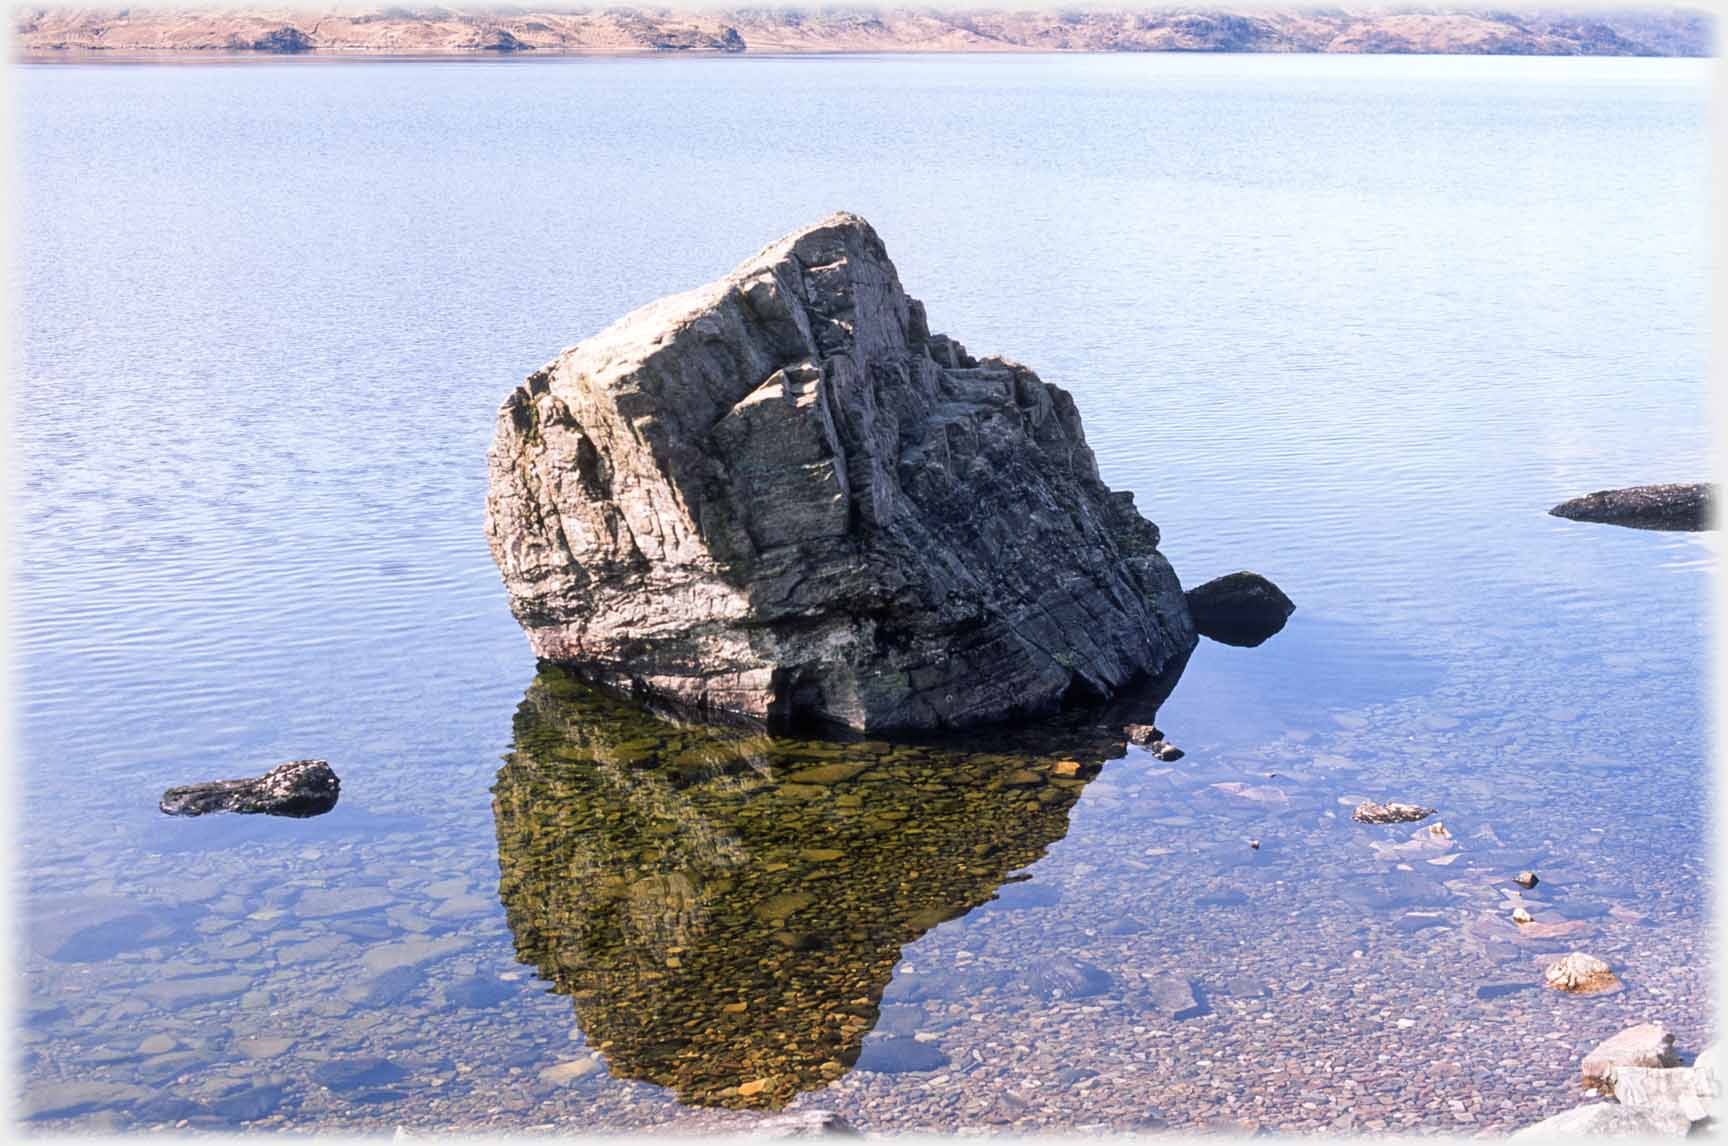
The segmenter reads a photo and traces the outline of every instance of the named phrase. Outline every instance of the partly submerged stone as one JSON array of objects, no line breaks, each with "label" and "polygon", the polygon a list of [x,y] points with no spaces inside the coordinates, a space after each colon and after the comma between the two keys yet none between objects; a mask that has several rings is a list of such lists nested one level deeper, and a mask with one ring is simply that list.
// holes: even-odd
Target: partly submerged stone
[{"label": "partly submerged stone", "polygon": [[1544,971],[1544,981],[1551,987],[1572,994],[1601,994],[1618,990],[1622,985],[1608,964],[1597,957],[1581,952],[1572,952],[1550,963]]},{"label": "partly submerged stone", "polygon": [[1381,804],[1370,801],[1363,801],[1356,806],[1351,817],[1358,822],[1377,824],[1416,822],[1435,814],[1436,809],[1414,804],[1395,802]]},{"label": "partly submerged stone", "polygon": [[1679,1061],[1673,1050],[1675,1035],[1660,1023],[1643,1023],[1628,1028],[1600,1043],[1583,1058],[1580,1069],[1582,1086],[1611,1094],[1610,1072],[1616,1067],[1675,1067]]},{"label": "partly submerged stone", "polygon": [[322,814],[334,808],[339,796],[340,781],[325,760],[294,760],[280,765],[258,778],[217,781],[172,788],[165,792],[159,803],[160,810],[169,815],[194,816],[227,811],[245,814],[264,814],[303,818]]},{"label": "partly submerged stone", "polygon": [[1714,492],[1708,483],[1676,483],[1641,486],[1599,491],[1561,503],[1549,511],[1551,515],[1578,521],[1613,524],[1643,529],[1671,531],[1699,531],[1712,528]]},{"label": "partly submerged stone", "polygon": [[1154,725],[1146,723],[1129,723],[1124,726],[1124,733],[1130,743],[1144,747],[1149,747],[1163,742],[1163,733]]},{"label": "partly submerged stone", "polygon": [[531,375],[503,404],[490,454],[486,531],[515,613],[540,658],[576,667],[594,679],[706,708],[761,717],[812,717],[866,729],[958,726],[1054,710],[1071,697],[1105,697],[1182,659],[1197,641],[1183,592],[1159,547],[1159,529],[1135,511],[1132,494],[1104,486],[1072,397],[1006,358],[974,358],[950,338],[929,332],[922,304],[906,295],[881,240],[863,218],[839,213],[775,243],[717,282],[640,308]]},{"label": "partly submerged stone", "polygon": [[1254,572],[1240,571],[1207,582],[1187,592],[1186,600],[1198,634],[1223,643],[1243,647],[1255,647],[1281,631],[1296,606],[1272,581]]}]

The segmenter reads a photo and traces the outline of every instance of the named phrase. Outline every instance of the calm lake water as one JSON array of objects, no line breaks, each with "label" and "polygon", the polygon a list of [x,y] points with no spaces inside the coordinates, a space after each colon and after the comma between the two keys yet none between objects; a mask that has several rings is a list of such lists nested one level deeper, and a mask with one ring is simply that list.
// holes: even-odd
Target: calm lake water
[{"label": "calm lake water", "polygon": [[[19,69],[16,690],[21,761],[22,1099],[37,1128],[621,1128],[747,1121],[772,1108],[831,1109],[869,1130],[1259,1124],[1276,1129],[1507,1130],[1573,1104],[1580,1052],[1635,1020],[1666,1021],[1689,1052],[1708,1042],[1705,594],[1716,565],[1705,537],[1560,522],[1546,508],[1595,488],[1706,477],[1707,61],[1549,59],[1024,56],[58,66]],[[1079,724],[945,744],[828,745],[681,726],[536,672],[481,536],[485,451],[498,403],[525,373],[641,302],[709,280],[784,233],[843,207],[872,221],[937,331],[1024,362],[1075,394],[1107,482],[1133,491],[1186,585],[1243,567],[1271,576],[1300,606],[1284,632],[1257,650],[1202,643],[1158,718],[1185,758],[1168,764]],[[344,781],[339,807],[316,820],[160,815],[163,788],[324,756]],[[1540,987],[1541,960],[1573,948],[1610,960],[1627,989],[1585,1001]],[[1450,843],[1349,821],[1362,797],[1435,805]],[[1512,874],[1529,866],[1537,930],[1511,925]]]}]

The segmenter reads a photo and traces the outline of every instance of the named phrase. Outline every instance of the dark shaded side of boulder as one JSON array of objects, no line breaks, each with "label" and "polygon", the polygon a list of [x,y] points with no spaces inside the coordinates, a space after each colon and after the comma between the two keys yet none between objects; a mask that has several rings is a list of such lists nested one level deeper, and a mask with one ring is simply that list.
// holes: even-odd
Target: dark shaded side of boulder
[{"label": "dark shaded side of boulder", "polygon": [[260,777],[210,782],[172,788],[165,792],[159,804],[160,810],[168,815],[195,816],[218,812],[231,812],[304,818],[323,814],[336,806],[341,783],[325,760],[296,760],[279,765]]},{"label": "dark shaded side of boulder", "polygon": [[1714,528],[1714,491],[1708,483],[1678,483],[1649,485],[1599,491],[1561,503],[1548,511],[1551,515],[1577,521],[1610,524],[1657,531],[1699,531]]},{"label": "dark shaded side of boulder", "polygon": [[1222,643],[1243,647],[1257,646],[1280,631],[1296,607],[1275,584],[1257,573],[1240,571],[1207,582],[1187,592],[1187,604],[1199,634]]}]

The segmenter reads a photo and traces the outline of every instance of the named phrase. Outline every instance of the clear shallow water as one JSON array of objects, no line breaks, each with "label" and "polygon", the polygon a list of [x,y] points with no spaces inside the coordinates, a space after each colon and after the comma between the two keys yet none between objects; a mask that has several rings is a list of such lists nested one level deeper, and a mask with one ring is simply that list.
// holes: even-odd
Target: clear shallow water
[{"label": "clear shallow water", "polygon": [[[1083,787],[1025,884],[906,943],[864,1044],[924,1037],[947,1065],[899,1072],[858,1066],[800,1099],[874,1128],[1256,1120],[1275,1127],[1511,1127],[1569,1103],[1577,1051],[1632,1020],[1662,1018],[1696,1051],[1705,1040],[1703,594],[1715,564],[1704,539],[1562,523],[1546,507],[1597,487],[1703,477],[1707,154],[1701,61],[1154,57],[646,61],[20,68],[17,654],[29,1015],[23,1089],[45,1124],[649,1126],[699,1117],[641,1074],[595,1054],[571,1006],[515,956],[493,793],[535,674],[480,535],[485,449],[497,403],[521,375],[636,304],[712,278],[783,232],[842,207],[872,219],[937,330],[1026,362],[1076,395],[1107,482],[1134,490],[1186,584],[1245,566],[1274,578],[1300,605],[1287,630],[1258,650],[1202,645],[1159,717],[1187,758],[1168,766],[1130,748]],[[165,819],[153,807],[165,786],[327,756],[345,781],[341,805],[317,820]],[[1440,807],[1460,858],[1376,854],[1409,833],[1350,826],[1342,799],[1411,798]],[[1531,987],[1542,950],[1590,949],[1622,968],[1629,990],[1588,1004]],[[1543,920],[1583,925],[1549,941],[1504,933],[1506,874],[1536,864]],[[1041,959],[1095,968],[1109,983],[1082,998],[1021,973]],[[1157,1008],[1167,979],[1192,979],[1208,1011],[1177,1020]]]}]

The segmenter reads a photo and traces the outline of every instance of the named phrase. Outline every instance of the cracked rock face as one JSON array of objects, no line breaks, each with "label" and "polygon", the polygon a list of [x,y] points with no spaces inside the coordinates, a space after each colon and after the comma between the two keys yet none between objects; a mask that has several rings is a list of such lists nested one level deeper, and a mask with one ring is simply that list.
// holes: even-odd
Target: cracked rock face
[{"label": "cracked rock face", "polygon": [[864,219],[840,213],[772,245],[720,281],[639,309],[530,376],[503,404],[491,452],[486,531],[517,616],[540,658],[574,666],[592,678],[715,710],[766,718],[815,718],[869,730],[950,727],[1051,711],[1070,698],[1101,698],[1186,656],[1197,639],[1179,582],[1158,548],[1159,530],[1101,481],[1071,396],[1006,358],[973,359],[956,341],[929,332],[922,304],[906,295],[880,239]]}]

